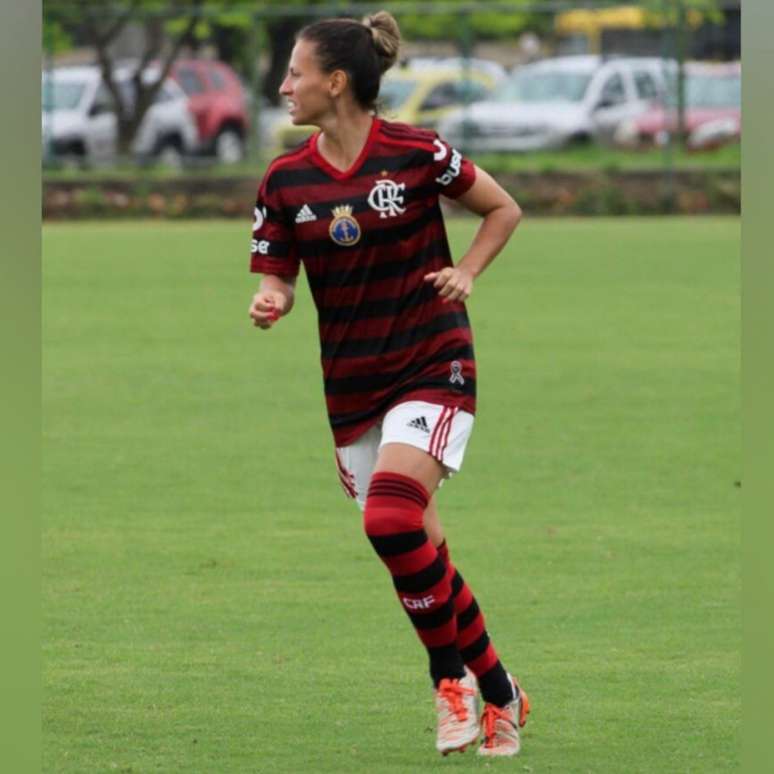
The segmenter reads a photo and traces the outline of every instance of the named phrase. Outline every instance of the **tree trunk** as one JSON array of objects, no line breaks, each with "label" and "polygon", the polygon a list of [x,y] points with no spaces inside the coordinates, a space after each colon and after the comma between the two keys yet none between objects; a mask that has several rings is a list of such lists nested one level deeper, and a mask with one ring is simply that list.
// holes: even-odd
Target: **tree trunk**
[{"label": "tree trunk", "polygon": [[680,147],[685,147],[687,143],[685,114],[686,110],[685,99],[685,70],[686,46],[686,15],[683,0],[678,0],[677,13],[677,49],[676,53],[677,59],[677,128],[676,133]]},{"label": "tree trunk", "polygon": [[269,69],[264,78],[262,86],[263,93],[272,105],[278,105],[280,100],[278,90],[285,76],[290,55],[295,42],[295,34],[306,24],[306,20],[295,17],[268,21],[266,26],[270,45],[271,55]]},{"label": "tree trunk", "polygon": [[[147,111],[154,102],[183,44],[191,38],[194,27],[200,16],[201,0],[197,0],[191,9],[191,14],[184,30],[172,43],[167,54],[162,56],[165,39],[163,17],[149,17],[144,20],[146,47],[131,81],[133,93],[130,98],[119,88],[113,77],[115,62],[108,49],[110,44],[128,21],[132,9],[127,10],[111,27],[107,32],[100,33],[93,18],[89,20],[89,26],[105,85],[112,95],[116,110],[117,124],[117,151],[120,158],[130,158],[132,143]],[[143,82],[142,75],[153,61],[159,61],[160,69],[158,77],[151,82]]]},{"label": "tree trunk", "polygon": [[227,64],[237,69],[242,69],[244,58],[244,53],[246,33],[243,29],[227,26],[222,26],[216,23],[211,23],[212,40],[216,48],[218,60]]},{"label": "tree trunk", "polygon": [[118,132],[117,141],[117,154],[120,159],[129,159],[132,155],[132,143],[142,120],[143,116],[138,116],[135,111],[131,111],[129,115],[117,117]]}]

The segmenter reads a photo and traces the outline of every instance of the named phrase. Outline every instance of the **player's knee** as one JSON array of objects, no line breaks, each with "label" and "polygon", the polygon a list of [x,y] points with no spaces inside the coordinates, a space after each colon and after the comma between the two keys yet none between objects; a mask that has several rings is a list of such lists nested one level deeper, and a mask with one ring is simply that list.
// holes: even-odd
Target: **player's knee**
[{"label": "player's knee", "polygon": [[372,537],[388,535],[406,531],[406,519],[403,513],[399,510],[389,507],[381,507],[374,504],[368,497],[363,514],[363,525],[365,533],[368,537]]},{"label": "player's knee", "polygon": [[429,498],[428,493],[420,483],[408,477],[398,474],[379,472],[372,477],[364,510],[364,530],[369,537],[419,530],[423,529],[423,517]]}]

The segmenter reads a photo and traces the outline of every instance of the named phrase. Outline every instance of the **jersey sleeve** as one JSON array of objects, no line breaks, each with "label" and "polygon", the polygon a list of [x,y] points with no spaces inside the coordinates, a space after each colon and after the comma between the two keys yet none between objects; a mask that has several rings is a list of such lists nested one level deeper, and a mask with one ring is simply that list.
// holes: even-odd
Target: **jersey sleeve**
[{"label": "jersey sleeve", "polygon": [[281,202],[280,191],[271,185],[271,176],[273,172],[269,169],[258,190],[255,206],[252,234],[250,268],[251,272],[291,277],[297,276],[299,272],[299,262],[295,248],[292,226],[287,222]]},{"label": "jersey sleeve", "polygon": [[475,183],[475,165],[454,148],[436,134],[433,142],[435,149],[432,166],[434,182],[438,189],[438,193],[450,198],[457,198],[466,192]]}]

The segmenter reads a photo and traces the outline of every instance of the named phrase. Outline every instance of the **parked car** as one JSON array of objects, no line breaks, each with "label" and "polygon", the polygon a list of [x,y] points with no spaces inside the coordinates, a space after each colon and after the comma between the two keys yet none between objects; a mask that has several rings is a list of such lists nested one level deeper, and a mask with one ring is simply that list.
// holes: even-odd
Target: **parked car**
[{"label": "parked car", "polygon": [[428,68],[451,68],[463,72],[466,68],[483,74],[488,74],[495,83],[507,77],[508,72],[502,64],[493,60],[475,57],[466,59],[458,56],[450,57],[429,56],[425,57],[412,57],[403,62],[401,66],[413,69]]},{"label": "parked car", "polygon": [[502,82],[491,99],[468,106],[449,115],[440,122],[439,131],[447,140],[470,152],[514,152],[556,148],[589,140],[611,141],[618,125],[626,119],[643,113],[664,91],[664,78],[661,60],[650,58],[624,58],[607,60],[595,55],[551,58],[519,67],[506,81]]},{"label": "parked car", "polygon": [[265,96],[261,95],[258,100],[257,118],[253,129],[258,145],[262,149],[275,147],[280,130],[288,128],[289,123],[288,110],[285,104],[278,106],[272,104]]},{"label": "parked car", "polygon": [[443,117],[463,105],[483,100],[489,96],[502,77],[472,63],[466,70],[460,59],[452,63],[410,63],[406,66],[393,68],[385,75],[380,88],[379,100],[382,114],[389,120],[404,122],[418,127],[435,128]]},{"label": "parked car", "polygon": [[195,119],[199,136],[199,152],[205,155],[214,155],[221,163],[234,163],[244,159],[245,145],[250,121],[246,94],[238,75],[228,65],[215,60],[179,59],[173,64],[170,74],[186,94],[189,108]]},{"label": "parked car", "polygon": [[[117,155],[118,126],[113,98],[103,81],[100,70],[97,66],[59,67],[43,74],[42,83],[43,104],[42,119],[42,139],[45,149],[50,149],[55,156],[79,163],[99,163],[114,160]],[[188,109],[186,96],[173,80],[168,78],[162,85],[153,104],[149,107],[136,133],[131,149],[134,156],[141,160],[155,159],[169,165],[179,165],[185,156],[194,152],[198,144],[198,136],[193,117]],[[115,69],[114,76],[119,89],[123,91],[128,101],[132,99],[132,67],[123,65]],[[143,76],[148,81],[154,77],[154,73],[148,69]]]},{"label": "parked car", "polygon": [[[433,66],[425,61],[416,67],[409,65],[392,67],[385,75],[381,84],[378,101],[380,114],[388,120],[407,123],[418,127],[435,128],[442,117],[464,104],[483,99],[490,95],[498,82],[498,77],[489,70],[473,66],[466,69],[453,65],[443,65]],[[282,149],[293,147],[314,131],[315,127],[294,125],[288,120],[277,129],[277,138]]]},{"label": "parked car", "polygon": [[[684,123],[686,146],[693,150],[705,150],[739,140],[741,135],[741,66],[739,62],[724,63],[686,62],[684,70],[684,90],[685,100]],[[669,94],[665,104],[654,105],[644,114],[623,122],[615,132],[615,140],[618,145],[629,148],[643,148],[665,145],[678,130],[676,70],[673,66],[669,79]]]}]

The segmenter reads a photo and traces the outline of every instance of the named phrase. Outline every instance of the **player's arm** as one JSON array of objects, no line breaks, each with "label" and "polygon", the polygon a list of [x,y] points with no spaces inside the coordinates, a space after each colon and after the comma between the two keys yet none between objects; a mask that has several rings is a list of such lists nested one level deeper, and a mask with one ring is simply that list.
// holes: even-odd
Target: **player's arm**
[{"label": "player's arm", "polygon": [[455,266],[425,275],[425,280],[432,283],[446,301],[465,301],[472,291],[474,281],[500,252],[519,223],[522,215],[521,209],[513,199],[488,173],[476,166],[475,171],[476,175],[474,184],[455,200],[468,210],[482,217],[482,222],[469,249]]},{"label": "player's arm", "polygon": [[249,312],[255,326],[264,329],[270,328],[280,317],[288,314],[292,309],[294,302],[294,293],[296,277],[290,276],[285,277],[271,274],[263,274],[258,292],[254,295]]}]

